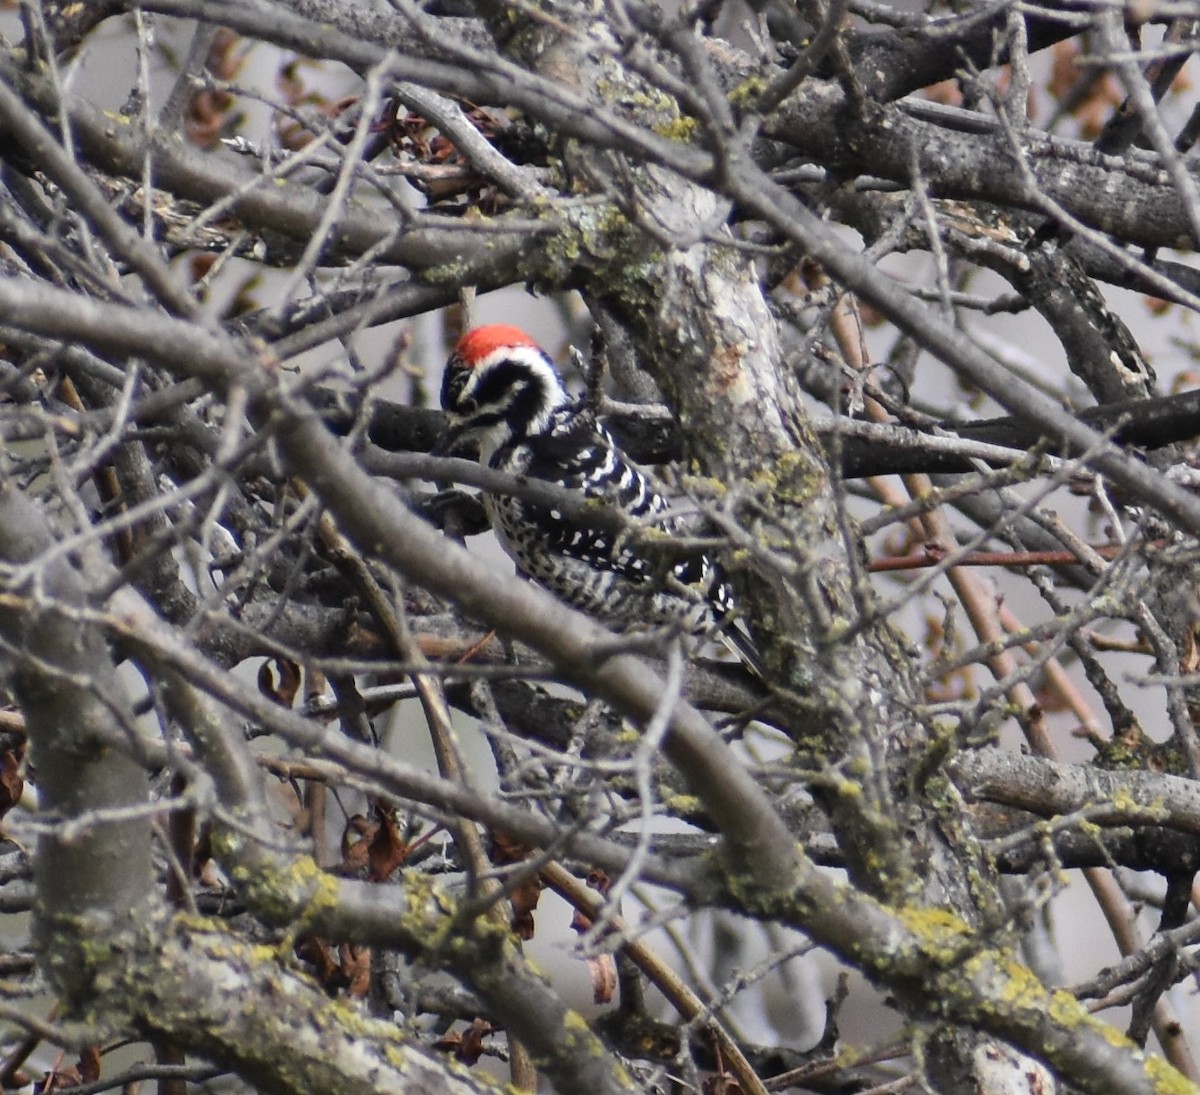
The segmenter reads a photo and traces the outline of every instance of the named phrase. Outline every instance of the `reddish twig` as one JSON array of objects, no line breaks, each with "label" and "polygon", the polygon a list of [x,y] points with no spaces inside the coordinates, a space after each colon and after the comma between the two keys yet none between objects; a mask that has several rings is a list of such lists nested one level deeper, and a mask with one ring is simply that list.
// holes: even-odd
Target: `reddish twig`
[{"label": "reddish twig", "polygon": [[[1081,561],[1073,552],[1062,551],[985,552],[966,552],[954,559],[953,566],[1014,566],[1025,567],[1042,565],[1051,566],[1076,566]],[[926,545],[919,551],[906,555],[874,559],[867,564],[870,572],[883,572],[929,568],[944,562],[951,553],[934,545]],[[1119,545],[1105,545],[1093,549],[1099,555],[1107,559],[1115,558],[1122,550]],[[1162,541],[1155,541],[1145,545],[1152,548],[1162,546]]]}]

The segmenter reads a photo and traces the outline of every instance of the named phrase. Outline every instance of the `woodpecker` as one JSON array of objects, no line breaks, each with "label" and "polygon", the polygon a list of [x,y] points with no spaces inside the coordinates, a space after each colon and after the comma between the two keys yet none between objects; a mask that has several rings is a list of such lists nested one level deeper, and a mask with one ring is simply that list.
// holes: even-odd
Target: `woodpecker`
[{"label": "woodpecker", "polygon": [[[609,432],[580,400],[572,399],[550,357],[521,328],[500,324],[474,328],[459,339],[445,367],[440,400],[451,424],[453,442],[471,438],[479,443],[481,465],[513,475],[540,479],[618,507],[633,518],[663,518],[655,524],[670,533],[687,533],[682,519],[668,515],[670,502],[621,450]],[[732,592],[715,559],[691,558],[671,566],[668,580],[651,560],[610,531],[510,495],[484,494],[484,503],[500,544],[525,575],[577,608],[614,626],[680,624],[689,633],[720,638],[756,675],[763,676],[762,664],[749,636],[735,623]]]}]

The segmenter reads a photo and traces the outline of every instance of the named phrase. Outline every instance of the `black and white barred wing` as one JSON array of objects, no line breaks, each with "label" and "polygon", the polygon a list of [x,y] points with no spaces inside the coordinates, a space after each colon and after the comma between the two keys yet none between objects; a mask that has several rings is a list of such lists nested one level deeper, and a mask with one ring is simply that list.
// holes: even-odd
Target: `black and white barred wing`
[{"label": "black and white barred wing", "polygon": [[[570,602],[614,621],[656,623],[693,616],[700,627],[708,601],[707,566],[701,560],[689,560],[672,567],[673,582],[665,582],[661,570],[633,539],[560,510],[542,508],[512,497],[495,497],[488,502],[499,534],[523,571]],[[493,467],[552,482],[583,497],[608,503],[635,518],[650,518],[668,512],[669,504],[647,476],[620,452],[610,434],[587,414],[568,407],[557,415],[550,429],[510,449],[500,449],[493,458]],[[661,527],[668,533],[681,532],[679,519],[665,518]]]}]

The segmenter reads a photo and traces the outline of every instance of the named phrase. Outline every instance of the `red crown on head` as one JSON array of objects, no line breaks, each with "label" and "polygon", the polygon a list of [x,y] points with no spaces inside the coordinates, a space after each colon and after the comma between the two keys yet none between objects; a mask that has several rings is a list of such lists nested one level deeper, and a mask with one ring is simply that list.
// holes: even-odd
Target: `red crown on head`
[{"label": "red crown on head", "polygon": [[521,329],[511,325],[501,324],[494,324],[477,327],[467,332],[458,341],[454,350],[455,356],[468,366],[473,366],[486,358],[498,349],[506,347],[528,347],[537,348],[537,343]]}]

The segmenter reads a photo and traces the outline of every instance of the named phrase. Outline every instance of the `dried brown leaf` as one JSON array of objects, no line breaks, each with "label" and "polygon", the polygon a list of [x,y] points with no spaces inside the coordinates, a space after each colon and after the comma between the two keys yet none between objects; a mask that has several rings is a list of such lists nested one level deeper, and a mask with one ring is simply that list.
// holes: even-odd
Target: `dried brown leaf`
[{"label": "dried brown leaf", "polygon": [[46,1073],[42,1081],[34,1084],[34,1095],[40,1095],[66,1088],[78,1086],[83,1082],[81,1074],[75,1066],[58,1068]]},{"label": "dried brown leaf", "polygon": [[[512,911],[512,929],[523,940],[533,939],[536,930],[535,913],[539,903],[542,890],[541,880],[532,873],[509,890],[509,900]],[[490,857],[495,865],[501,867],[523,862],[530,857],[527,849],[503,834],[493,834]]]},{"label": "dried brown leaf", "polygon": [[592,984],[593,1000],[595,1004],[609,1004],[614,1000],[617,984],[617,968],[614,956],[610,954],[602,954],[586,960]]},{"label": "dried brown leaf", "polygon": [[483,1053],[483,1039],[494,1033],[496,1028],[482,1019],[477,1018],[463,1031],[448,1032],[434,1043],[434,1048],[447,1052],[453,1052],[458,1059],[468,1065],[474,1065]]},{"label": "dried brown leaf", "polygon": [[343,986],[342,970],[328,941],[319,937],[311,936],[300,941],[296,948],[297,955],[310,966],[314,977],[328,991],[335,991]]},{"label": "dried brown leaf", "polygon": [[382,823],[377,826],[367,848],[368,880],[373,881],[386,881],[396,869],[404,863],[411,849],[397,829],[393,816],[389,813],[385,813]]},{"label": "dried brown leaf", "polygon": [[6,749],[0,757],[0,819],[19,802],[24,788],[24,780],[21,773],[22,758],[18,752]]},{"label": "dried brown leaf", "polygon": [[343,857],[341,867],[342,872],[349,877],[364,876],[370,867],[370,849],[380,824],[362,815],[354,815],[347,822],[342,834],[341,847]]},{"label": "dried brown leaf", "polygon": [[99,1080],[101,1075],[101,1062],[99,1046],[89,1045],[82,1050],[76,1067],[84,1083],[93,1083]]},{"label": "dried brown leaf", "polygon": [[[257,680],[260,693],[286,709],[291,707],[299,690],[302,680],[299,665],[287,659],[276,658],[265,662],[259,668]],[[276,666],[278,677],[272,670],[272,666]]]},{"label": "dried brown leaf", "polygon": [[347,983],[347,994],[353,998],[362,999],[366,997],[370,987],[371,965],[371,948],[342,943],[338,949],[341,972]]}]

